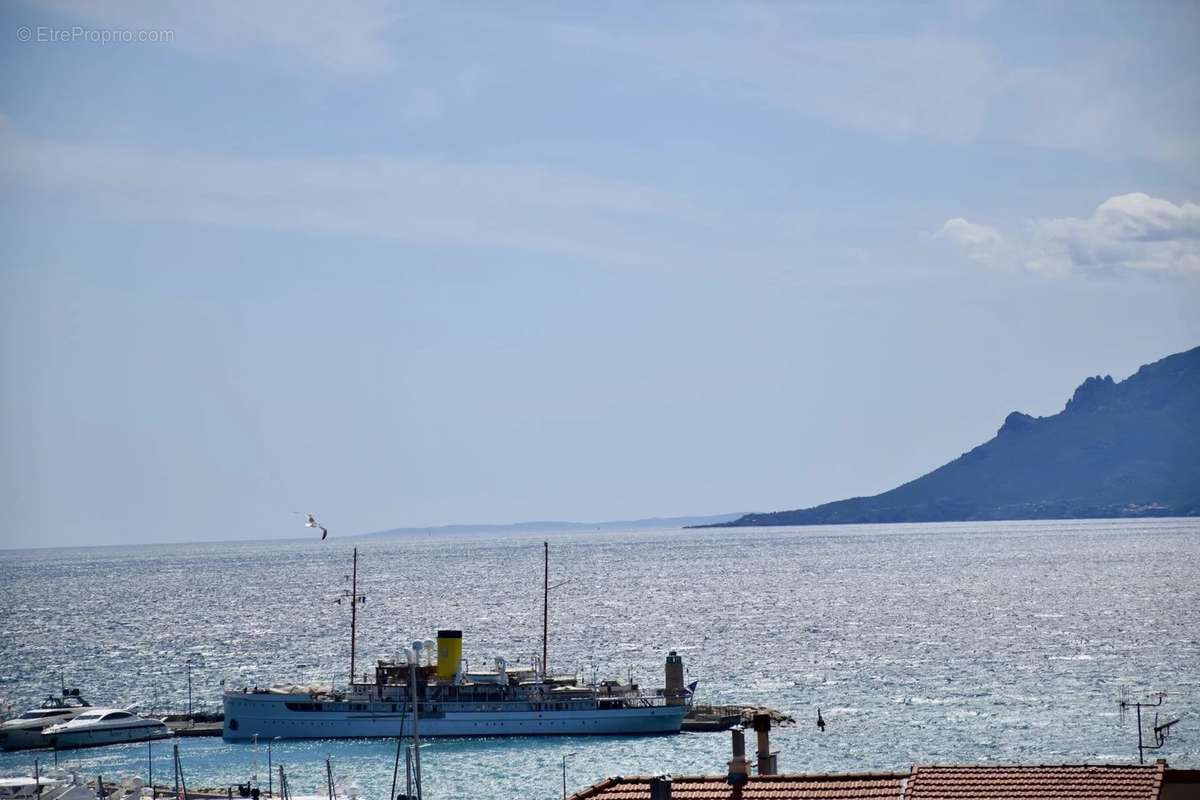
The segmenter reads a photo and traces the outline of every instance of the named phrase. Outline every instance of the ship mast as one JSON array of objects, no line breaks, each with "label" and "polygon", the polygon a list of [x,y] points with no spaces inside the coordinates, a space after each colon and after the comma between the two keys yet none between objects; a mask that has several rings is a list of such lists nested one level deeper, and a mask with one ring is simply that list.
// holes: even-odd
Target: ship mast
[{"label": "ship mast", "polygon": [[355,675],[356,614],[358,599],[356,582],[357,570],[357,548],[355,547],[353,551],[351,602],[351,642],[350,665],[350,685],[353,686]]},{"label": "ship mast", "polygon": [[549,586],[548,545],[548,541],[544,541],[544,597],[543,630],[543,640],[542,667],[543,677],[548,674],[547,660],[548,640],[548,608]]},{"label": "ship mast", "polygon": [[549,568],[548,541],[544,541],[544,587],[543,610],[543,644],[541,668],[543,678],[549,674],[547,665],[548,651],[548,606],[549,592],[562,586],[570,581],[564,580],[553,585],[549,585]]},{"label": "ship mast", "polygon": [[351,603],[351,642],[350,665],[350,685],[354,685],[356,661],[356,627],[357,605],[361,603],[365,603],[366,597],[357,592],[357,548],[353,549],[352,585],[350,589],[343,589],[336,597],[334,602],[340,605],[345,599]]}]

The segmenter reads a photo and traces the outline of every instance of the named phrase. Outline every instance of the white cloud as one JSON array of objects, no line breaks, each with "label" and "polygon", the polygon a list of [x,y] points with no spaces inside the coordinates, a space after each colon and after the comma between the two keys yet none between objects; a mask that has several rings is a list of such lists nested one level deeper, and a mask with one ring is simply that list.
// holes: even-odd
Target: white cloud
[{"label": "white cloud", "polygon": [[34,139],[0,127],[0,184],[23,193],[62,190],[104,212],[121,218],[375,236],[417,243],[521,249],[641,265],[667,253],[681,254],[675,239],[696,240],[720,225],[719,220],[675,195],[646,185],[526,164],[485,164],[372,156],[338,157],[253,158],[196,152],[159,150]]},{"label": "white cloud", "polygon": [[1162,52],[1121,39],[1106,40],[1067,33],[1048,39],[1010,38],[977,20],[1004,14],[1030,26],[1059,24],[1053,9],[1043,10],[1044,19],[1022,7],[965,9],[930,7],[914,14],[896,15],[894,5],[862,3],[819,6],[744,3],[690,6],[688,20],[657,30],[618,31],[613,27],[545,25],[546,36],[566,50],[609,50],[625,59],[651,63],[665,75],[704,76],[730,91],[844,128],[893,137],[913,137],[955,143],[991,140],[1078,152],[1105,159],[1133,156],[1171,164],[1200,162],[1200,141],[1194,135],[1197,116],[1190,103],[1198,85],[1187,63],[1174,70],[1161,69]]},{"label": "white cloud", "polygon": [[934,235],[935,239],[947,242],[959,249],[971,260],[988,265],[995,265],[1003,261],[1003,255],[1006,250],[1004,238],[999,231],[990,226],[971,222],[961,217],[956,217],[946,221]]},{"label": "white cloud", "polygon": [[839,127],[893,136],[925,136],[944,141],[963,142],[975,138],[984,124],[989,95],[999,81],[993,51],[981,42],[948,33],[893,34],[888,32],[852,33],[817,30],[830,16],[795,6],[740,5],[695,7],[688,20],[692,25],[653,32],[621,32],[592,27],[553,25],[544,27],[545,35],[566,51],[616,51],[626,60],[653,62],[665,72],[695,78],[696,74],[723,84],[725,89],[800,114],[827,119]]},{"label": "white cloud", "polygon": [[1143,193],[1132,193],[1113,197],[1101,204],[1093,216],[1092,223],[1106,229],[1112,237],[1133,241],[1163,241],[1200,238],[1200,205],[1185,202],[1181,205],[1175,205],[1169,201],[1150,197]]},{"label": "white cloud", "polygon": [[[758,101],[843,128],[892,137],[917,137],[954,144],[990,140],[1080,152],[1106,159],[1130,156],[1190,166],[1200,162],[1200,139],[1193,134],[1200,119],[1191,100],[1200,88],[1194,56],[1164,51],[1134,39],[1073,34],[1069,26],[1054,37],[1004,34],[1012,26],[1049,30],[1069,22],[1070,9],[993,8],[990,2],[937,4],[898,12],[895,3],[811,4],[694,4],[661,14],[660,24],[603,9],[585,22],[558,23],[552,10],[423,5],[410,12],[384,0],[347,0],[334,6],[314,0],[188,3],[157,0],[35,0],[74,19],[99,25],[175,30],[174,46],[208,53],[250,53],[258,60],[314,65],[333,75],[403,74],[404,37],[484,41],[537,52],[553,46],[564,63],[579,57],[610,65],[616,58],[641,75],[649,71]],[[417,121],[439,116],[438,102],[419,94],[408,102]],[[1180,27],[1189,24],[1184,11],[1177,12]],[[1176,68],[1162,68],[1169,55]]]},{"label": "white cloud", "polygon": [[937,238],[944,239],[969,248],[985,248],[999,244],[1002,240],[1000,233],[994,228],[984,225],[972,223],[960,217],[947,220],[937,234]]},{"label": "white cloud", "polygon": [[1108,198],[1087,218],[1051,218],[1032,221],[1024,235],[1004,237],[993,228],[957,218],[946,221],[937,237],[955,243],[975,260],[989,260],[1000,265],[1019,266],[1044,274],[1116,275],[1134,273],[1169,274],[1200,274],[1200,205],[1187,202],[1179,204],[1142,193],[1131,193]]},{"label": "white cloud", "polygon": [[1086,219],[1070,218],[1049,219],[1035,223],[1031,251],[1026,262],[1030,269],[1053,272],[1116,272],[1126,270],[1157,273],[1200,273],[1200,205],[1186,202],[1180,205],[1139,192],[1111,197],[1100,204],[1092,215]]}]

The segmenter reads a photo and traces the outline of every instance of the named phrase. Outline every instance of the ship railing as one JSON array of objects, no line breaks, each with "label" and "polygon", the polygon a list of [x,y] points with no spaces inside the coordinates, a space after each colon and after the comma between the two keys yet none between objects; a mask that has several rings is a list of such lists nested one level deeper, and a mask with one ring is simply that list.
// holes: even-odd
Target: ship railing
[{"label": "ship railing", "polygon": [[[639,693],[610,697],[598,696],[570,698],[543,697],[512,700],[486,699],[455,699],[423,698],[419,703],[420,714],[435,714],[447,711],[503,711],[524,710],[547,711],[561,710],[566,711],[589,710],[612,703],[618,703],[628,707],[646,708],[667,705],[664,698],[652,695]],[[300,711],[325,711],[343,713],[394,713],[408,707],[407,699],[396,698],[399,702],[387,699],[361,703],[340,701],[332,708],[322,708],[321,704],[295,703],[311,707],[292,709]],[[389,707],[385,709],[371,708],[378,703]],[[364,706],[359,709],[351,706]]]}]

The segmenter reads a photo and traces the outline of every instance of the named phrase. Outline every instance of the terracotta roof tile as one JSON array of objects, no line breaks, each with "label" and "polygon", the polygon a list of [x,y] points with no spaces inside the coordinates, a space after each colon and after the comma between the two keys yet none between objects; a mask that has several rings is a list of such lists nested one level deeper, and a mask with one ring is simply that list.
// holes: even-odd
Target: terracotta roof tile
[{"label": "terracotta roof tile", "polygon": [[[724,775],[674,777],[671,800],[824,800],[1159,800],[1165,766],[1162,762],[1151,765],[1039,765],[916,766],[910,773],[850,773],[753,776],[739,795],[725,781]],[[649,800],[651,776],[614,777],[573,795],[571,800]]]},{"label": "terracotta roof tile", "polygon": [[905,800],[1059,800],[1158,800],[1163,777],[1163,765],[1043,765],[915,766],[903,796]]},{"label": "terracotta roof tile", "polygon": [[[905,773],[850,773],[753,776],[739,795],[726,783],[724,775],[674,777],[672,783],[672,800],[729,800],[739,797],[743,800],[900,800],[904,781],[909,775]],[[650,775],[609,779],[572,796],[572,800],[650,800]]]}]

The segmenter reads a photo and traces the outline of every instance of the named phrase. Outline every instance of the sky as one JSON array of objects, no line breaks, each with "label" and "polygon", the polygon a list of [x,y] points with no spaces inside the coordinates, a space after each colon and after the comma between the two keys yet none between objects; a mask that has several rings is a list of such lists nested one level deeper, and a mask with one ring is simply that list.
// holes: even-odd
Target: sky
[{"label": "sky", "polygon": [[314,512],[335,536],[401,527],[548,519],[583,521],[786,509],[885,490],[936,467],[992,436],[1010,411],[1055,414],[1087,375],[1129,376],[1139,365],[1200,344],[1200,6],[1193,2],[715,3],[376,3],[11,0],[0,7],[0,547],[298,537],[307,534],[294,511]]}]

